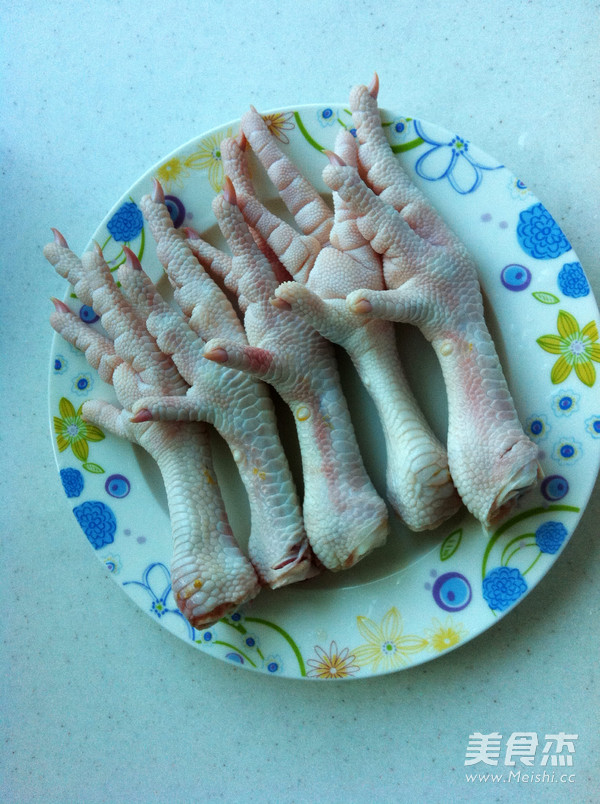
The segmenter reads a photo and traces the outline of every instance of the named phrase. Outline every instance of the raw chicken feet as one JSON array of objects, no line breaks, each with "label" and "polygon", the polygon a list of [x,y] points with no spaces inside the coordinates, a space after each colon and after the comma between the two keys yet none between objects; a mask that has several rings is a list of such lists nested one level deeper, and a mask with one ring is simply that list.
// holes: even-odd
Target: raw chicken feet
[{"label": "raw chicken feet", "polygon": [[134,410],[136,421],[149,418],[211,422],[229,445],[248,494],[251,516],[249,555],[262,583],[274,588],[312,576],[317,572],[306,535],[295,488],[279,437],[272,403],[266,385],[237,370],[220,366],[205,360],[202,353],[205,343],[209,338],[221,335],[241,344],[247,343],[241,323],[226,296],[202,268],[185,242],[185,232],[174,228],[160,184],[156,181],[153,195],[143,197],[141,205],[157,244],[157,252],[175,289],[174,295],[182,313],[164,305],[148,312],[146,324],[162,351],[170,355],[190,387],[185,397],[147,396],[137,401]]},{"label": "raw chicken feet", "polygon": [[[389,501],[412,530],[434,528],[457,510],[461,500],[486,527],[498,519],[537,478],[537,449],[523,432],[484,317],[476,266],[464,247],[402,169],[387,143],[377,108],[378,78],[370,87],[356,86],[349,99],[357,138],[342,131],[322,175],[333,194],[333,211],[281,150],[255,108],[243,116],[241,136],[221,142],[226,177],[223,193],[212,206],[231,253],[227,255],[202,240],[196,232],[174,228],[160,184],[140,202],[180,309],[166,303],[128,248],[116,284],[99,247],[78,259],[58,231],[44,252],[59,274],[71,282],[79,299],[99,312],[107,337],[84,323],[57,299],[51,322],[56,331],[81,350],[102,379],[113,384],[121,408],[98,400],[82,406],[86,419],[145,448],[157,462],[165,482],[173,532],[172,589],[180,609],[194,627],[203,629],[258,593],[262,584],[275,588],[313,576],[321,564],[331,570],[347,569],[387,539],[387,511],[364,469],[329,341],[345,347],[378,410],[387,449],[387,481]],[[447,390],[449,419],[447,451],[435,438],[409,390],[396,352],[394,321],[417,325],[437,353]],[[230,447],[248,495],[252,521],[247,559],[235,542],[215,478],[206,422],[215,426]],[[272,402],[265,382],[273,386],[292,411],[300,444],[305,489],[303,522],[294,484],[278,434]],[[245,155],[248,143],[261,161],[301,232],[276,217],[256,198]],[[219,284],[235,295],[241,319]]]},{"label": "raw chicken feet", "polygon": [[487,526],[501,515],[520,493],[533,486],[538,471],[537,448],[523,432],[490,335],[485,322],[476,266],[465,248],[406,175],[394,157],[382,129],[376,101],[377,83],[370,88],[359,86],[352,91],[350,104],[357,132],[360,173],[351,165],[336,164],[327,166],[322,177],[353,211],[358,231],[382,257],[386,290],[360,289],[347,297],[348,309],[369,319],[375,318],[416,324],[431,343],[441,364],[448,395],[449,417],[448,448],[450,472],[463,500],[471,512]]},{"label": "raw chicken feet", "polygon": [[183,614],[195,628],[204,629],[259,593],[260,587],[254,569],[234,541],[214,472],[207,428],[201,423],[156,422],[132,423],[130,411],[136,400],[151,387],[158,394],[184,395],[188,388],[170,359],[160,351],[144,326],[145,312],[135,300],[155,292],[131,253],[118,274],[122,292],[117,287],[99,249],[85,254],[81,260],[69,250],[65,239],[56,231],[55,242],[45,246],[45,255],[63,277],[69,280],[81,301],[92,306],[101,316],[108,338],[85,323],[62,302],[54,300],[56,311],[51,318],[52,327],[67,340],[84,352],[90,365],[98,370],[101,379],[114,385],[122,409],[103,401],[87,401],[82,411],[86,420],[143,447],[158,463],[165,484],[171,521],[173,544],[171,571],[173,594]]},{"label": "raw chicken feet", "polygon": [[348,568],[373,549],[384,542],[388,532],[387,513],[384,503],[377,495],[364,469],[342,391],[331,345],[303,320],[270,301],[279,283],[275,267],[256,245],[239,210],[233,185],[227,179],[224,194],[215,200],[213,208],[221,229],[232,251],[232,259],[220,254],[197,238],[188,241],[209,270],[221,278],[238,297],[249,345],[223,338],[215,338],[206,345],[204,355],[211,360],[243,370],[272,384],[291,409],[295,420],[302,458],[305,490],[303,509],[306,529],[313,550],[326,569],[337,570]]},{"label": "raw chicken feet", "polygon": [[[242,118],[243,132],[302,231],[300,235],[270,212],[255,198],[247,180],[239,145],[229,159],[231,178],[241,195],[240,204],[246,220],[273,250],[296,281],[282,284],[275,296],[326,337],[346,349],[377,408],[383,430],[387,454],[387,498],[411,530],[434,528],[455,512],[461,504],[448,471],[446,450],[435,437],[425,420],[407,384],[397,352],[393,325],[385,321],[364,318],[351,312],[344,302],[347,295],[360,286],[382,291],[384,282],[381,259],[356,227],[356,213],[334,192],[335,213],[331,212],[316,190],[282,151],[260,115],[253,109]],[[333,163],[344,163],[340,157],[357,165],[356,143],[349,132],[341,131],[336,143],[337,154],[328,154]],[[233,141],[222,152],[234,151],[237,144]]]}]

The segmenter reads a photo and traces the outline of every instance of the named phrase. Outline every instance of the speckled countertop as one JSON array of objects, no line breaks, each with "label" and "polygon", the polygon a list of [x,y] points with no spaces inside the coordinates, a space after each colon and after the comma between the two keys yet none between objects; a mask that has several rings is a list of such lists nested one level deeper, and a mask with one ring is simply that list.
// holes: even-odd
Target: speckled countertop
[{"label": "speckled countertop", "polygon": [[[381,102],[459,131],[512,168],[546,204],[571,241],[598,297],[600,240],[597,141],[599,118],[599,5],[594,2],[527,2],[397,3],[310,1],[297,3],[231,2],[54,2],[24,2],[2,10],[5,87],[2,120],[4,227],[2,234],[2,415],[3,651],[3,802],[82,802],[227,801],[316,802],[455,801],[597,801],[600,747],[597,725],[600,562],[598,532],[600,505],[597,492],[569,545],[542,583],[510,614],[484,635],[434,662],[386,677],[343,684],[309,684],[250,674],[190,649],[132,606],[94,558],[66,506],[52,454],[46,399],[50,341],[48,297],[64,291],[40,253],[52,225],[58,225],[79,253],[108,209],[149,166],[193,136],[239,116],[250,102],[262,108],[346,98],[350,87],[380,72]],[[578,733],[570,781],[467,782],[464,763],[469,734]]]}]

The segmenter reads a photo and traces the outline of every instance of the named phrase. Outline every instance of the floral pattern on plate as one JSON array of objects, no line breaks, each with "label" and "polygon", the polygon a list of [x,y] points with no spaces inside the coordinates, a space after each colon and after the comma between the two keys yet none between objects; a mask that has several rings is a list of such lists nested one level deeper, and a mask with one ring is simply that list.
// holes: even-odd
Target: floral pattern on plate
[{"label": "floral pattern on plate", "polygon": [[[437,658],[491,627],[541,580],[564,549],[589,498],[600,460],[600,415],[595,388],[600,349],[597,327],[598,311],[582,267],[558,224],[522,181],[463,137],[396,111],[382,111],[382,121],[392,149],[413,180],[435,204],[476,257],[492,318],[493,332],[523,425],[539,446],[543,480],[493,532],[487,533],[466,513],[421,540],[413,540],[393,516],[391,542],[345,574],[328,575],[272,593],[267,592],[205,631],[196,631],[184,620],[173,599],[169,579],[170,525],[160,478],[151,461],[139,450],[82,422],[81,401],[97,394],[112,400],[113,390],[102,383],[80,354],[54,335],[50,369],[50,412],[55,454],[65,498],[103,566],[136,604],[159,624],[195,648],[233,666],[273,675],[315,680],[347,680],[392,672]],[[156,175],[163,181],[175,226],[190,222],[201,232],[215,230],[210,204],[223,182],[220,141],[240,129],[236,123],[206,133],[170,154],[126,192],[94,234],[114,269],[124,260],[122,245],[131,245],[155,282],[163,273],[152,246],[147,243],[138,204]],[[351,117],[343,104],[277,109],[263,116],[272,132],[322,192],[323,149],[332,147],[341,127],[353,132]],[[227,501],[234,530],[243,540],[248,528],[232,461],[216,442],[215,462],[221,484],[232,487]],[[385,456],[382,444],[370,428],[359,441],[375,483],[384,488]],[[351,405],[368,406],[349,367],[341,361]],[[96,326],[97,315],[67,293],[67,300],[90,326]],[[257,172],[258,193],[267,200],[275,198],[273,187]],[[437,380],[418,371],[437,371],[427,364],[417,371],[416,389]],[[443,430],[443,409],[431,411]]]}]

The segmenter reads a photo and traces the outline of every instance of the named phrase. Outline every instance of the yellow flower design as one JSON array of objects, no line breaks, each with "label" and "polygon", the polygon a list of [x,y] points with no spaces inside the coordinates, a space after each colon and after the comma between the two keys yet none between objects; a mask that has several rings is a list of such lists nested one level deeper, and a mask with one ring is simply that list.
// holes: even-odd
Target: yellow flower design
[{"label": "yellow flower design", "polygon": [[458,644],[468,635],[462,623],[454,623],[452,618],[449,614],[443,624],[435,617],[432,621],[433,627],[425,630],[425,634],[432,649],[440,653]]},{"label": "yellow flower design", "polygon": [[354,664],[355,656],[349,652],[348,647],[339,652],[336,642],[332,641],[329,649],[329,653],[325,652],[321,647],[315,645],[315,653],[318,659],[310,659],[306,662],[312,669],[308,672],[307,676],[325,679],[333,679],[344,678],[352,675],[359,670],[358,665]]},{"label": "yellow flower design", "polygon": [[216,193],[222,190],[224,179],[224,171],[220,147],[221,143],[224,139],[232,136],[232,130],[228,129],[224,134],[215,134],[201,140],[196,151],[184,160],[185,167],[197,170],[207,170],[209,183]]},{"label": "yellow flower design", "polygon": [[95,442],[105,439],[104,434],[100,428],[92,424],[84,422],[81,416],[82,404],[76,411],[72,403],[64,397],[59,400],[59,411],[60,417],[54,417],[54,425],[57,441],[58,450],[62,452],[70,446],[76,458],[82,461],[86,461],[89,454],[88,441]]},{"label": "yellow flower design", "polygon": [[599,337],[596,322],[592,320],[581,329],[575,317],[564,310],[559,310],[557,324],[558,335],[553,334],[541,336],[537,342],[543,350],[549,353],[559,355],[551,371],[551,380],[553,384],[559,384],[565,381],[573,369],[580,380],[586,385],[590,387],[594,385],[596,378],[596,370],[592,361],[600,363],[600,345],[597,341]]},{"label": "yellow flower design", "polygon": [[164,185],[175,183],[182,188],[183,184],[182,179],[189,175],[189,171],[181,159],[174,157],[160,166],[156,172],[157,179]]},{"label": "yellow flower design", "polygon": [[404,635],[401,616],[397,608],[393,606],[385,615],[379,625],[372,620],[364,616],[357,617],[357,626],[366,643],[353,650],[356,661],[361,666],[369,665],[374,671],[380,670],[387,671],[408,663],[408,655],[422,651],[428,644],[427,640],[415,635]]},{"label": "yellow flower design", "polygon": [[289,138],[285,132],[294,129],[294,123],[292,122],[293,112],[284,113],[280,112],[262,116],[271,134],[282,143],[289,144]]}]

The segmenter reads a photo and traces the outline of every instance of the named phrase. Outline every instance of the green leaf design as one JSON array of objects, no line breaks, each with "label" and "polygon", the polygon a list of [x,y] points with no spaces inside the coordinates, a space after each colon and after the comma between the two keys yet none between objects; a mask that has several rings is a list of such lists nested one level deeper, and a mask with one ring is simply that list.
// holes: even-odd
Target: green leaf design
[{"label": "green leaf design", "polygon": [[[388,127],[393,124],[396,120],[391,120],[389,121],[382,121],[382,127],[384,128]],[[413,118],[411,117],[404,117],[402,118],[408,122],[409,122],[413,120]],[[348,111],[349,114],[351,114],[351,111]]]},{"label": "green leaf design", "polygon": [[500,560],[501,565],[508,566],[512,557],[521,549],[527,547],[537,547],[535,539],[535,533],[525,533],[517,536],[510,540],[505,546],[502,552]]},{"label": "green leaf design", "polygon": [[294,653],[299,666],[300,675],[304,677],[306,674],[306,668],[300,651],[297,645],[290,635],[282,628],[276,624],[270,621],[255,617],[246,617],[246,622],[252,622],[266,626],[271,628],[280,634],[287,642]]},{"label": "green leaf design", "polygon": [[579,507],[562,504],[555,504],[544,507],[535,507],[517,514],[504,522],[490,537],[483,556],[482,567],[482,579],[485,578],[488,560],[491,552],[496,543],[501,536],[512,527],[522,521],[540,514],[546,514],[556,511],[562,511],[576,513],[580,511]]},{"label": "green leaf design", "polygon": [[294,117],[297,123],[298,129],[307,142],[314,148],[318,151],[322,152],[326,149],[319,143],[310,135],[303,122],[298,112],[294,112]]},{"label": "green leaf design", "polygon": [[532,293],[533,297],[540,302],[544,304],[555,304],[560,301],[558,297],[553,294],[549,292],[538,291]]},{"label": "green leaf design", "polygon": [[419,146],[424,143],[424,139],[418,137],[410,141],[393,145],[390,146],[393,153],[403,153],[413,149]]},{"label": "green leaf design", "polygon": [[138,258],[141,262],[144,252],[145,248],[145,231],[144,227],[142,227],[141,234],[140,246],[138,254]]},{"label": "green leaf design", "polygon": [[82,464],[82,468],[90,473],[99,474],[105,473],[105,470],[99,465],[95,463],[91,462],[86,462]]},{"label": "green leaf design", "polygon": [[448,535],[444,540],[440,548],[440,561],[447,561],[457,550],[460,544],[462,538],[463,532],[462,528],[459,528]]}]

